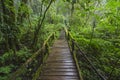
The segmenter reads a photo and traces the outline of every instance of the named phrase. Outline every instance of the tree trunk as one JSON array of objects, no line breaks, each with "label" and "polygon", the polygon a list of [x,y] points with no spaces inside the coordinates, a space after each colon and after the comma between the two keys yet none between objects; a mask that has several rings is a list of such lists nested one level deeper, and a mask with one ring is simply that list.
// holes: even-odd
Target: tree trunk
[{"label": "tree trunk", "polygon": [[[5,40],[6,45],[6,49],[8,50],[12,49],[14,52],[15,54],[16,52],[16,45],[15,42],[16,44],[15,40],[16,42],[14,32],[14,28],[16,28],[15,25],[15,12],[14,11],[16,10],[12,10],[14,9],[15,9],[14,6],[14,1],[12,0],[11,1],[1,0],[3,15],[3,27],[6,27],[7,31],[5,33],[3,32]],[[8,7],[4,4],[7,4],[9,6],[11,7]],[[10,8],[12,7],[12,9]]]},{"label": "tree trunk", "polygon": [[[3,25],[5,25],[7,21],[7,19],[6,14],[7,16],[6,11],[4,1],[5,0],[1,0],[1,4],[3,13]],[[8,41],[8,35],[4,34],[4,37],[6,41],[5,40],[5,45],[8,52],[10,49]]]},{"label": "tree trunk", "polygon": [[[35,47],[38,41],[38,36],[43,23],[47,12],[51,5],[53,1],[54,0],[51,0],[44,13],[42,19],[40,18],[39,22],[38,23],[37,27],[34,33],[33,43],[32,44],[32,48],[35,49]],[[41,16],[40,15],[40,17],[41,17]]]},{"label": "tree trunk", "polygon": [[0,2],[0,24],[1,24],[3,19],[2,16],[3,13],[2,8],[2,4]]},{"label": "tree trunk", "polygon": [[24,7],[28,8],[27,5],[27,1],[29,0],[22,0],[20,5],[18,9],[18,15],[17,19],[19,23],[19,24],[23,23],[23,20],[25,17],[26,19],[28,14],[25,12],[21,13],[22,11],[21,7],[26,6]]},{"label": "tree trunk", "polygon": [[71,6],[72,4],[71,13],[71,17],[73,15],[74,9],[74,5],[76,2],[76,0],[72,0]]}]

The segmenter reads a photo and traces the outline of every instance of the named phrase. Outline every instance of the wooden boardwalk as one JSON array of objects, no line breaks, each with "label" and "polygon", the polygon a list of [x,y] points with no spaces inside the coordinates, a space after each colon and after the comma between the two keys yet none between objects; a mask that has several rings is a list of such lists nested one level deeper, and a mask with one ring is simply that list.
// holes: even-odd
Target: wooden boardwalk
[{"label": "wooden boardwalk", "polygon": [[70,52],[67,41],[66,41],[64,32],[61,32],[61,35],[59,39],[55,41],[50,53],[50,55],[49,55],[47,60],[43,66],[43,69],[41,74],[38,80],[79,80],[78,72],[73,58],[71,53]]}]

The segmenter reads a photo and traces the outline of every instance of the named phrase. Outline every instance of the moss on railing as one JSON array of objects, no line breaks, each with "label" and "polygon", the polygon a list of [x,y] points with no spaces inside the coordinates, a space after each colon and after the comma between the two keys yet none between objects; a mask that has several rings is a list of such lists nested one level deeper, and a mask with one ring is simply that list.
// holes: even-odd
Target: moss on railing
[{"label": "moss on railing", "polygon": [[67,38],[70,50],[71,54],[72,53],[76,66],[78,71],[79,77],[80,80],[83,80],[81,73],[80,66],[79,68],[78,60],[76,56],[75,50],[74,39],[70,32],[66,29],[68,28],[64,28],[66,34],[66,38]]}]

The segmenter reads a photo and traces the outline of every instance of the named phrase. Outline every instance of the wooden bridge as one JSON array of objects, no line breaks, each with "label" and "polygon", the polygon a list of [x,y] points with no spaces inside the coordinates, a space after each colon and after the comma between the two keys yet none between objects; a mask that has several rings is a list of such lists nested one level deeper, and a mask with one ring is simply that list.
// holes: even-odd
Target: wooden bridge
[{"label": "wooden bridge", "polygon": [[44,63],[42,72],[39,78],[41,80],[79,80],[79,77],[76,65],[72,55],[70,52],[67,41],[66,41],[64,32],[62,30],[60,38],[54,42],[52,49],[48,58],[46,62]]},{"label": "wooden bridge", "polygon": [[[94,72],[95,73],[97,74],[99,78],[98,80],[106,80],[106,78],[102,75],[100,73],[95,67],[89,59],[81,50],[79,46],[75,41],[72,36],[67,30],[65,27],[65,31],[61,31],[61,35],[60,35],[59,39],[55,40],[55,33],[52,33],[48,38],[43,44],[42,48],[40,49],[29,58],[19,69],[12,74],[10,76],[10,80],[18,80],[16,79],[25,80],[84,80],[81,74],[81,72],[78,61],[79,58],[76,56],[82,55],[82,56],[88,63],[91,67]],[[54,42],[53,43],[52,47],[50,47],[52,42]]]}]

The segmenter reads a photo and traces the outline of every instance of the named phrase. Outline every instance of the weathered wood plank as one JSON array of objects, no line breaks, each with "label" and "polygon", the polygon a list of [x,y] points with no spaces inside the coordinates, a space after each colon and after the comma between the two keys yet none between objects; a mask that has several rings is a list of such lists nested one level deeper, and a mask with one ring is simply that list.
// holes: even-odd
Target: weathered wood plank
[{"label": "weathered wood plank", "polygon": [[54,66],[42,66],[45,68],[56,68],[61,69],[65,69],[69,68],[76,69],[76,66],[66,66],[64,65],[60,66],[56,66],[52,65]]},{"label": "weathered wood plank", "polygon": [[46,72],[41,75],[45,75],[48,76],[46,75],[51,76],[75,76],[79,75],[75,72],[48,72],[46,73]]},{"label": "weathered wood plank", "polygon": [[44,65],[49,66],[75,66],[75,63],[74,65],[71,61],[71,63],[47,63]]},{"label": "weathered wood plank", "polygon": [[48,71],[55,72],[77,72],[77,70],[75,69],[67,69],[69,68],[65,69],[66,68],[62,69],[57,69],[53,68],[55,69],[47,69],[43,71],[46,72],[50,72]]},{"label": "weathered wood plank", "polygon": [[54,61],[47,61],[48,63],[52,62],[61,63],[71,62],[75,62],[72,60],[68,60],[70,61],[64,60],[58,60],[60,61],[56,60],[52,60]]},{"label": "weathered wood plank", "polygon": [[78,76],[61,76],[63,77],[59,76],[49,76],[45,77],[47,76],[43,76],[39,79],[42,80],[80,80],[76,77]]}]

